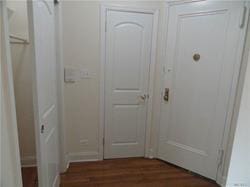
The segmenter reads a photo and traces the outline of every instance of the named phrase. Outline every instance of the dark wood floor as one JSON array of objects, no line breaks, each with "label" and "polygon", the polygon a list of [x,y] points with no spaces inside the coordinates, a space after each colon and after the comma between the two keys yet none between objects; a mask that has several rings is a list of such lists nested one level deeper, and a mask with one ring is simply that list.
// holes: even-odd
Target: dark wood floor
[{"label": "dark wood floor", "polygon": [[38,187],[38,183],[37,168],[35,167],[24,167],[26,168],[22,168],[22,173],[23,187]]},{"label": "dark wood floor", "polygon": [[76,163],[72,163],[66,173],[61,174],[61,187],[219,187],[212,181],[204,178],[193,174],[185,170],[172,165],[166,163],[156,159],[131,158],[129,159],[117,159],[100,161],[94,162]]},{"label": "dark wood floor", "polygon": [[[134,158],[127,159],[117,159],[100,161],[94,162],[76,163],[72,163],[67,171],[63,174],[61,174],[61,187],[219,187],[212,181],[204,178],[193,174],[185,170],[180,168],[156,159]],[[31,167],[29,168],[22,168],[23,187],[37,187],[38,183],[37,172],[36,167]]]}]

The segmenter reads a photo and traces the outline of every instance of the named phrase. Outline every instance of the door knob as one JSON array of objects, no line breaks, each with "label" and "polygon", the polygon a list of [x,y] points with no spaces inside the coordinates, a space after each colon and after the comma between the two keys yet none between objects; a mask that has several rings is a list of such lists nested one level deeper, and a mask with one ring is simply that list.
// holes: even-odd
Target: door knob
[{"label": "door knob", "polygon": [[139,97],[144,101],[145,101],[147,96],[146,95],[146,94],[142,95]]}]

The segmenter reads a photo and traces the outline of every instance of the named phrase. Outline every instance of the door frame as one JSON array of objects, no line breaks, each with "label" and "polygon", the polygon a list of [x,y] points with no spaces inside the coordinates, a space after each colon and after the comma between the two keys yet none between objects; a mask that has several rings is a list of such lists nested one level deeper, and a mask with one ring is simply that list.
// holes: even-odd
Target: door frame
[{"label": "door frame", "polygon": [[62,39],[63,41],[62,32],[63,34],[62,27],[62,6],[61,2],[57,3],[54,3],[55,23],[55,42],[56,50],[55,48],[56,55],[56,59],[57,83],[56,81],[57,87],[57,92],[58,96],[57,100],[58,118],[58,123],[59,141],[60,139],[59,145],[60,159],[59,157],[60,163],[60,172],[64,172],[68,169],[69,165],[69,161],[67,157],[68,154],[66,146],[66,134],[65,113],[64,92],[64,74],[63,53],[63,48]]},{"label": "door frame", "polygon": [[[237,112],[237,101],[241,94],[237,93],[239,88],[238,87],[240,79],[244,78],[244,74],[241,73],[241,67],[244,66],[243,57],[242,55],[244,51],[245,43],[245,39],[247,27],[249,16],[247,16],[249,13],[250,4],[245,1],[242,1],[242,10],[243,12],[246,6],[246,13],[242,13],[243,26],[239,34],[239,42],[237,47],[236,58],[233,75],[231,91],[228,104],[228,108],[226,120],[224,130],[223,137],[221,138],[220,149],[223,150],[222,157],[222,164],[218,167],[217,172],[216,182],[222,186],[226,185],[227,171],[229,164],[229,158],[231,154],[230,151],[233,143],[232,139],[234,139],[229,135],[233,135],[235,131],[235,127],[238,119],[234,119]],[[194,3],[203,1],[205,0],[165,0],[165,10],[163,30],[164,39],[162,40],[164,48],[161,61],[161,70],[162,70],[160,75],[161,79],[160,93],[161,93],[158,101],[160,104],[158,108],[160,112],[158,119],[156,137],[158,137],[157,144],[157,158],[158,156],[158,147],[160,139],[159,134],[161,122],[162,100],[164,93],[164,80],[166,67],[168,63],[166,60],[166,56],[168,51],[166,49],[166,44],[168,40],[167,35],[168,32],[169,14],[168,14],[171,7],[174,6],[189,3]]]},{"label": "door frame", "polygon": [[154,82],[156,58],[156,53],[158,25],[159,9],[157,8],[142,8],[134,6],[132,7],[128,6],[124,6],[115,4],[104,3],[100,5],[100,54],[100,111],[100,116],[99,131],[98,138],[99,136],[98,145],[98,159],[103,161],[104,157],[104,141],[105,135],[104,131],[105,125],[105,77],[106,55],[106,24],[107,16],[106,14],[108,10],[142,13],[152,14],[153,18],[153,26],[152,35],[151,52],[150,67],[148,87],[148,91],[149,97],[147,107],[146,131],[145,138],[145,152],[144,156],[149,158],[153,158],[153,154],[151,150],[151,138],[152,114],[153,100]]}]

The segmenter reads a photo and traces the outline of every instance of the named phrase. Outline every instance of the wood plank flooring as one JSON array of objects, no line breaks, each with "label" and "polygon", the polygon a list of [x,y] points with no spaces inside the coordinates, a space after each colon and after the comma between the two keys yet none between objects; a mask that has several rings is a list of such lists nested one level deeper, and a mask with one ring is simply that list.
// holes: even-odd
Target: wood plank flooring
[{"label": "wood plank flooring", "polygon": [[35,167],[24,167],[26,168],[22,168],[22,173],[23,187],[38,187],[38,183],[37,168]]},{"label": "wood plank flooring", "polygon": [[130,158],[128,159],[116,159],[93,162],[77,163],[72,163],[66,173],[61,174],[61,187],[217,187],[219,186],[212,181],[191,173],[185,170],[156,159],[134,158]]}]

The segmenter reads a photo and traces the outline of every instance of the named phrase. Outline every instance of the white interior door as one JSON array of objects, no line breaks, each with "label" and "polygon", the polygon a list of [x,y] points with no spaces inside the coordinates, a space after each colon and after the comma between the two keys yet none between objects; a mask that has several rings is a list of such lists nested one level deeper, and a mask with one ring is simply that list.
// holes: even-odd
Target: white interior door
[{"label": "white interior door", "polygon": [[148,91],[149,71],[151,51],[152,30],[153,22],[153,14],[130,12],[123,11],[107,10],[106,45],[105,86],[105,135],[104,158],[112,158],[131,157],[144,156],[146,117]]},{"label": "white interior door", "polygon": [[59,162],[58,156],[58,125],[57,116],[56,75],[55,43],[54,20],[54,5],[53,1],[38,0],[29,3],[30,32],[32,37],[34,48],[34,74],[33,78],[34,84],[34,104],[36,127],[37,153],[37,159],[39,179],[39,186],[46,187],[59,186],[59,170],[58,166]]},{"label": "white interior door", "polygon": [[159,149],[158,156],[162,159],[212,179],[216,178],[219,159],[220,145],[221,144],[226,121],[234,71],[234,66],[237,61],[236,54],[239,46],[240,26],[243,2],[202,1],[202,2],[185,3],[169,7],[169,17],[167,39],[167,58],[165,66],[166,70],[164,82],[164,89],[169,87],[169,102],[162,100]]}]

